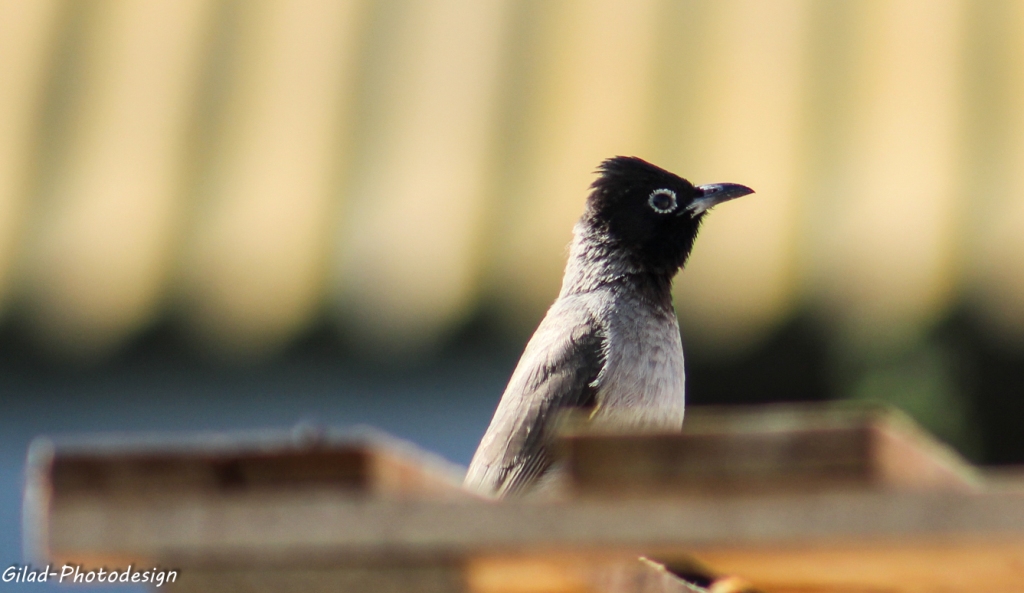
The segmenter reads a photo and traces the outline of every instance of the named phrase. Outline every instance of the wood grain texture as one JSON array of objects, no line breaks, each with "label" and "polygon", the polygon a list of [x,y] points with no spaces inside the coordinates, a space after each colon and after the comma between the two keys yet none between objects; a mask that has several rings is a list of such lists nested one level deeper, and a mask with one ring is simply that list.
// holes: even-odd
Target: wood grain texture
[{"label": "wood grain texture", "polygon": [[839,406],[817,407],[782,405],[769,407],[695,410],[688,416],[683,433],[641,434],[622,433],[604,423],[597,427],[586,419],[568,418],[560,448],[571,492],[577,496],[601,495],[623,497],[662,495],[702,496],[735,493],[809,492],[824,490],[878,489],[895,490],[974,490],[980,488],[980,475],[961,456],[917,427],[901,413],[885,408]]},{"label": "wood grain texture", "polygon": [[178,591],[379,591],[495,593],[676,593],[694,590],[675,575],[695,573],[710,593],[846,593],[1007,592],[1024,590],[1024,484],[1019,473],[1004,471],[989,479],[899,417],[877,412],[777,408],[758,415],[741,410],[698,413],[685,435],[575,434],[566,458],[591,472],[588,483],[573,475],[577,497],[496,501],[473,496],[457,487],[451,466],[410,446],[375,433],[347,439],[316,431],[133,439],[122,437],[56,444],[40,439],[30,452],[25,531],[34,564],[69,562],[87,567],[166,566],[181,570]]}]

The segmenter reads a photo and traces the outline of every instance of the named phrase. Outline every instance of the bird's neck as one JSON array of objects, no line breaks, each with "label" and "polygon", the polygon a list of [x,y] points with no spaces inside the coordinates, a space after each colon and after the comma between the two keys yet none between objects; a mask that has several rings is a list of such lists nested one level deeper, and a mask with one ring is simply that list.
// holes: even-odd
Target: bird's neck
[{"label": "bird's neck", "polygon": [[654,271],[646,268],[627,250],[618,245],[605,234],[597,232],[582,224],[576,224],[563,280],[560,297],[590,292],[609,287],[619,287],[637,290],[654,302],[671,307],[671,286],[676,270]]}]

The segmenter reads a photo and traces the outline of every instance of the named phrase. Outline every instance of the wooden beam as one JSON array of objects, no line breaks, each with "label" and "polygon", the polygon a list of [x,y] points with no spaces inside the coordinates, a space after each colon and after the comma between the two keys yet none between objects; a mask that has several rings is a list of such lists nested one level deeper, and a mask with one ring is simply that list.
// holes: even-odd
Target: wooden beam
[{"label": "wooden beam", "polygon": [[[570,496],[561,499],[493,501],[473,496],[459,488],[459,469],[403,443],[374,432],[354,436],[313,429],[228,435],[117,437],[71,441],[38,440],[30,451],[25,530],[35,562],[86,566],[165,566],[180,569],[179,591],[420,591],[445,593],[677,593],[691,590],[676,574],[696,574],[694,555],[715,568],[703,570],[705,584],[721,574],[743,577],[765,593],[979,591],[1018,591],[1024,565],[1024,482],[1019,474],[1004,472],[991,480],[898,416],[886,412],[782,407],[765,410],[713,410],[691,415],[683,435],[625,435],[594,427],[568,434],[562,446]],[[737,578],[717,580],[712,591],[754,591]]]},{"label": "wooden beam", "polygon": [[836,405],[828,406],[780,405],[774,406],[699,409],[689,413],[683,433],[641,434],[623,433],[620,426],[630,426],[628,418],[595,425],[589,418],[571,417],[563,419],[564,435],[560,443],[568,490],[574,496],[602,495],[621,497],[663,495],[712,496],[725,493],[807,492],[821,490],[879,489],[898,490],[974,490],[981,487],[981,474],[955,452],[917,427],[908,417],[890,408]]},{"label": "wooden beam", "polygon": [[542,503],[520,502],[490,503],[470,500],[360,499],[326,489],[317,491],[186,497],[170,494],[135,499],[88,496],[54,501],[46,524],[31,525],[31,529],[47,529],[50,554],[58,557],[97,556],[169,558],[182,563],[284,563],[359,557],[419,556],[440,553],[463,555],[554,549],[653,553],[737,543],[765,546],[840,541],[868,542],[901,538],[975,539],[988,536],[1024,540],[1024,493],[819,493],[765,497],[738,496],[715,499],[647,499]]}]

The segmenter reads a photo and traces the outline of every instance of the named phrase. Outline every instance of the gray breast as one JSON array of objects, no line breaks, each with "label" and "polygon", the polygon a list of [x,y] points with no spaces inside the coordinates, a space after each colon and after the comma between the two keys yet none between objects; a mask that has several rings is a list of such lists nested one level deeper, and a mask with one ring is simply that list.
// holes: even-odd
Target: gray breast
[{"label": "gray breast", "polygon": [[606,341],[606,364],[597,381],[598,415],[605,413],[620,418],[624,416],[632,419],[633,428],[644,430],[680,430],[683,422],[685,395],[685,370],[680,332],[675,312],[670,308],[652,307],[650,302],[634,295],[618,293],[609,299],[602,299],[608,309],[596,315],[605,322]]}]

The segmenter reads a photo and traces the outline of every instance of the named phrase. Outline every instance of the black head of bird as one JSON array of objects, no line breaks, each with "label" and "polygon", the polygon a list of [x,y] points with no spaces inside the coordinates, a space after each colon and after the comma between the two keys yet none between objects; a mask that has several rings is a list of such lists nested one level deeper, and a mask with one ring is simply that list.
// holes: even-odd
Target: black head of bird
[{"label": "black head of bird", "polygon": [[695,186],[685,179],[638,158],[619,156],[604,161],[598,170],[599,178],[595,181],[580,224],[586,229],[581,229],[609,250],[626,257],[630,265],[641,271],[672,276],[686,263],[704,216],[710,208],[720,203],[752,193],[752,189],[742,185],[723,183]]}]

